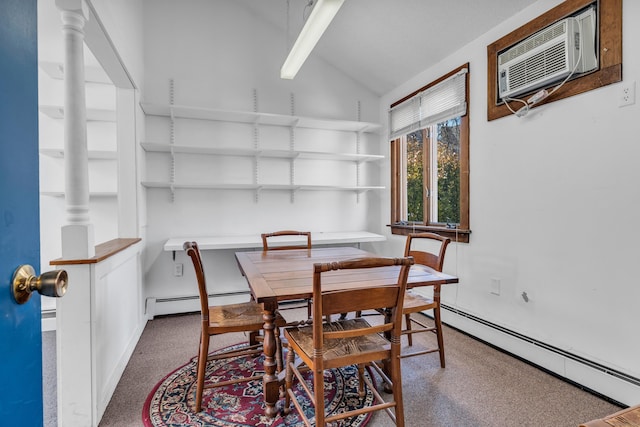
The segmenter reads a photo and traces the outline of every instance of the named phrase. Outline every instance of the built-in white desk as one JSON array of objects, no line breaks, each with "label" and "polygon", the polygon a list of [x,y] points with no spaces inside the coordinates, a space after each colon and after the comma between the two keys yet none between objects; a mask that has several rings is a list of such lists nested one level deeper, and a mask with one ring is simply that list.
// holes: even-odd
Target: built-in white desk
[{"label": "built-in white desk", "polygon": [[[203,236],[195,237],[193,236],[174,238],[169,239],[164,245],[164,251],[182,251],[184,242],[189,241],[196,241],[201,250],[235,249],[254,248],[262,248],[262,241],[260,235],[240,235],[236,236]],[[311,238],[313,246],[320,245],[359,243],[385,241],[386,237],[382,235],[364,231],[356,231],[352,232],[312,232]],[[279,244],[305,243],[307,239],[302,236],[281,236],[274,243],[275,247]]]},{"label": "built-in white desk", "polygon": [[[241,276],[240,272],[235,262],[235,252],[239,250],[262,250],[262,240],[260,234],[253,235],[205,236],[189,235],[182,237],[173,237],[167,240],[163,247],[164,251],[172,252],[172,256],[175,263],[177,252],[183,252],[183,244],[187,241],[196,241],[201,251],[220,250],[221,253],[209,253],[208,257],[226,257],[224,265],[216,265],[216,282],[224,283],[224,287],[216,287],[215,294],[209,295],[217,297],[220,304],[228,304],[240,302],[246,299],[248,292],[245,278]],[[194,282],[184,282],[184,288],[181,275],[174,272],[176,286],[172,294],[163,295],[159,297],[149,296],[146,301],[146,313],[149,320],[159,315],[191,312],[199,310],[199,297]],[[348,232],[312,232],[312,243],[313,247],[331,245],[335,246],[386,241],[386,236],[364,231],[350,231]],[[269,245],[306,244],[306,236],[279,236],[269,240]]]}]

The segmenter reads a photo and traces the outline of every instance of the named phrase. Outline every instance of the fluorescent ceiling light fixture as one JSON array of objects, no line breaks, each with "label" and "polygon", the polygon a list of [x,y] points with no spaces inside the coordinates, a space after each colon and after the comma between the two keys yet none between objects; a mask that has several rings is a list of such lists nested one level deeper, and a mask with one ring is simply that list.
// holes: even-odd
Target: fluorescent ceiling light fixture
[{"label": "fluorescent ceiling light fixture", "polygon": [[345,0],[318,0],[300,33],[281,69],[281,79],[293,79],[308,56],[313,49],[324,32],[333,19]]}]

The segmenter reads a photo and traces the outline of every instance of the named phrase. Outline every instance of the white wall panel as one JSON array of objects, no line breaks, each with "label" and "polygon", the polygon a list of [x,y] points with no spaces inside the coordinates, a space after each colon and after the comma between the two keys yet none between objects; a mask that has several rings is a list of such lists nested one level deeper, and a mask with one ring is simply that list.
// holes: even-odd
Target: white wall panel
[{"label": "white wall panel", "polygon": [[[279,79],[279,71],[286,54],[286,34],[234,2],[153,0],[145,2],[145,80],[144,103],[169,104],[170,79],[173,79],[173,104],[217,109],[249,111],[355,121],[379,122],[378,97],[362,88],[359,84],[312,55],[294,81]],[[173,199],[167,189],[147,189],[148,222],[146,296],[162,298],[180,295],[196,295],[196,289],[190,260],[181,253],[176,254],[176,262],[185,263],[183,277],[173,277],[173,253],[161,251],[166,239],[182,236],[245,235],[283,229],[295,229],[315,231],[382,231],[378,217],[380,197],[372,193],[358,195],[350,191],[298,191],[293,194],[289,191],[262,191],[257,195],[251,190],[176,190]],[[356,186],[356,163],[347,161],[296,160],[292,176],[290,159],[259,158],[256,168],[252,157],[224,157],[180,154],[175,157],[175,182],[263,184],[302,184]],[[288,127],[259,126],[255,134],[253,125],[185,119],[175,119],[173,144],[229,148],[289,150],[292,144]],[[357,136],[355,132],[295,129],[292,148],[299,150],[346,153],[357,153]],[[239,272],[232,251],[207,251],[204,256],[208,275],[225,289],[246,289],[246,284]],[[146,152],[146,181],[168,180],[171,172],[170,155]],[[147,142],[170,143],[170,119],[147,116],[146,121]],[[364,165],[360,185],[379,185],[378,166]],[[360,152],[378,154],[378,136],[361,134]]]},{"label": "white wall panel", "polygon": [[[486,46],[561,2],[554,0],[541,0],[383,97],[381,105],[382,115],[389,104],[466,62],[470,62],[470,141],[471,235],[469,244],[452,244],[448,251],[456,251],[456,257],[446,259],[444,271],[460,275],[460,284],[443,291],[445,303],[522,334],[638,378],[640,374],[637,356],[640,351],[640,340],[635,339],[640,318],[636,303],[640,298],[640,287],[636,286],[637,243],[640,233],[635,224],[640,216],[640,195],[636,187],[640,174],[637,163],[640,158],[638,104],[619,109],[617,100],[621,84],[615,84],[535,108],[524,118],[510,116],[488,122],[486,116],[487,59]],[[633,23],[640,17],[640,3],[623,2],[623,78],[625,82],[637,80],[640,75],[640,57],[636,54],[640,31]],[[501,294],[497,296],[490,293],[493,277],[501,280]],[[389,202],[385,197],[381,205],[381,218],[388,218]],[[635,394],[614,397],[630,405]],[[399,237],[389,236],[385,246],[398,245]],[[388,169],[380,177],[388,185]],[[380,145],[382,150],[387,143],[383,136]],[[529,296],[529,303],[522,298],[523,291]],[[525,348],[521,356],[533,356]]]}]

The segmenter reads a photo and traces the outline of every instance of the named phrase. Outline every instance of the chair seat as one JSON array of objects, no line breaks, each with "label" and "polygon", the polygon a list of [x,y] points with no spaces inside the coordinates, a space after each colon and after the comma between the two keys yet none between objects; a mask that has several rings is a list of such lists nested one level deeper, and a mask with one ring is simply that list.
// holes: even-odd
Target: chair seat
[{"label": "chair seat", "polygon": [[[209,307],[209,327],[224,329],[229,332],[236,331],[261,330],[264,324],[263,313],[263,308],[261,304],[254,302],[247,302],[220,306],[213,306]],[[276,313],[275,324],[280,327],[284,326],[286,323],[283,317]]]},{"label": "chair seat", "polygon": [[413,292],[407,291],[405,294],[403,306],[403,313],[412,313],[432,309],[436,308],[438,304],[431,299],[418,294]]},{"label": "chair seat", "polygon": [[[346,338],[324,340],[323,345],[324,350],[323,359],[328,362],[354,354],[364,354],[378,351],[389,348],[389,341],[377,333],[373,333],[368,335]],[[313,352],[313,326],[305,326],[296,328],[288,328],[287,332],[290,342],[294,340],[298,347],[307,357],[312,358]],[[338,321],[324,324],[322,329],[326,332],[330,331],[351,330],[372,327],[366,320],[360,318]]]}]

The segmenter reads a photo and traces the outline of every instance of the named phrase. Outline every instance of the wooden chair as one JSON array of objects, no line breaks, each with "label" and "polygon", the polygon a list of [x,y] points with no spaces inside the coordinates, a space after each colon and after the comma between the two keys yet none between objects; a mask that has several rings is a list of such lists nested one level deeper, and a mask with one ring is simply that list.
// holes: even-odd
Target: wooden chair
[{"label": "wooden chair", "polygon": [[[304,249],[311,249],[312,245],[311,240],[311,233],[291,230],[284,230],[270,233],[265,233],[261,234],[262,241],[263,245],[263,251],[274,250]],[[280,237],[282,236],[306,236],[307,244],[293,244],[273,246],[269,247],[268,243],[268,239]]]},{"label": "wooden chair", "polygon": [[[289,414],[291,400],[307,426],[312,425],[292,388],[294,375],[302,386],[304,392],[315,406],[315,426],[323,426],[327,423],[374,411],[385,410],[397,426],[404,426],[400,357],[400,341],[402,325],[402,304],[409,270],[413,258],[363,258],[339,262],[314,264],[313,281],[313,309],[312,324],[308,326],[285,328],[284,334],[289,346],[286,365],[284,414]],[[324,395],[324,370],[357,364],[360,380],[360,398],[364,397],[364,382],[368,385],[375,397],[372,406],[351,410],[343,413],[325,416]],[[323,276],[333,270],[362,269],[400,265],[397,283],[391,286],[381,286],[365,282],[363,287],[347,290],[322,289]],[[388,323],[372,326],[363,318],[348,319],[327,323],[322,320],[331,314],[380,308],[389,306],[391,313]],[[392,387],[392,398],[385,401],[364,373],[365,365],[373,367]],[[300,373],[305,366],[313,372],[313,390],[306,384]],[[390,378],[374,361],[388,360]],[[296,364],[296,354],[304,365]]]},{"label": "wooden chair", "polygon": [[[263,246],[263,251],[276,250],[305,249],[310,250],[312,247],[311,232],[290,230],[283,230],[274,232],[261,234]],[[306,236],[306,244],[293,244],[273,246],[268,246],[268,241],[273,238],[277,239],[277,238],[283,236]],[[311,299],[306,299],[304,303],[307,309],[307,319],[311,318]],[[290,305],[283,309],[292,309],[301,308],[301,305],[296,304],[294,305]]]},{"label": "wooden chair", "polygon": [[[440,310],[440,285],[433,285],[433,298],[428,298],[411,291],[406,292],[402,309],[405,316],[405,328],[401,334],[407,335],[409,347],[413,345],[412,335],[416,333],[433,332],[437,335],[437,348],[431,348],[426,350],[409,352],[405,350],[401,357],[405,358],[435,352],[439,352],[441,368],[445,368],[445,359]],[[425,265],[438,271],[442,271],[446,250],[451,240],[433,233],[412,233],[407,236],[404,253],[405,257],[412,256],[416,264]],[[439,250],[434,253],[414,249],[412,243],[418,240],[423,240],[439,243]],[[411,317],[411,313],[423,312],[427,310],[433,310],[434,325],[430,326],[422,320]],[[418,325],[420,328],[412,328],[412,324]]]},{"label": "wooden chair", "polygon": [[[240,356],[261,354],[263,345],[259,343],[258,333],[262,330],[264,322],[262,314],[262,305],[255,302],[250,302],[217,306],[209,306],[208,295],[203,267],[200,252],[196,242],[185,242],[183,247],[187,254],[192,259],[197,279],[201,306],[201,331],[197,367],[196,408],[196,412],[200,412],[202,408],[202,396],[205,388],[213,388],[261,378],[263,376],[254,376],[235,379],[209,384],[204,383],[207,360],[229,359]],[[208,355],[210,337],[231,332],[244,332],[249,333],[249,345],[241,349],[222,352],[212,355]],[[285,321],[278,315],[275,320],[276,326],[284,326]],[[281,348],[277,348],[276,352],[281,352]],[[276,346],[280,347],[278,339]]]}]

